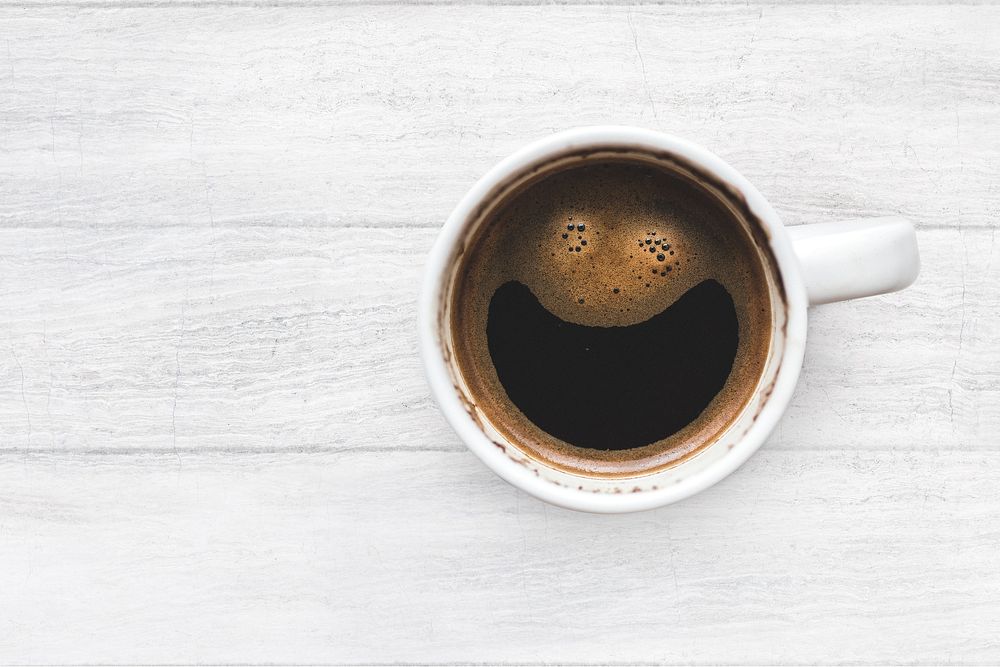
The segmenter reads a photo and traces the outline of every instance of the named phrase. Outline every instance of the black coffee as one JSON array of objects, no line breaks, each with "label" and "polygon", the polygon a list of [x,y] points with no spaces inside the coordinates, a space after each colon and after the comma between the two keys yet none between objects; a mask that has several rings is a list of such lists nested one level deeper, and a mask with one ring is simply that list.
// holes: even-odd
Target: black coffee
[{"label": "black coffee", "polygon": [[584,448],[621,450],[649,445],[676,433],[697,418],[722,389],[730,373],[739,341],[736,311],[730,294],[716,280],[707,280],[695,286],[664,311],[640,323],[627,326],[587,326],[564,321],[544,308],[525,285],[511,281],[499,287],[491,299],[487,324],[488,348],[498,377],[512,403],[542,430],[572,445]]},{"label": "black coffee", "polygon": [[771,332],[771,301],[764,264],[744,224],[709,189],[650,158],[612,156],[571,161],[500,197],[464,250],[453,290],[451,324],[455,354],[468,391],[479,410],[505,439],[528,455],[558,467],[584,474],[622,476],[651,472],[699,451],[734,421],[757,387],[768,355]]}]

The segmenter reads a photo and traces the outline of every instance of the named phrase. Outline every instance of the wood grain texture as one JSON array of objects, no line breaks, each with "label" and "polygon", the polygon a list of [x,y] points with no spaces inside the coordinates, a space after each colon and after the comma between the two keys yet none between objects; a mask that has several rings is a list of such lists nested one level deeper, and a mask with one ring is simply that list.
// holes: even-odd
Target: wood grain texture
[{"label": "wood grain texture", "polygon": [[602,123],[636,124],[685,135],[719,153],[759,187],[791,224],[874,214],[906,214],[922,226],[993,226],[1000,208],[1000,142],[995,131],[1000,105],[999,6],[807,6],[793,7],[708,5],[696,7],[328,7],[268,8],[4,9],[0,64],[1,179],[0,226],[272,225],[277,226],[409,225],[438,226],[465,190],[494,163],[527,141],[566,127]]},{"label": "wood grain texture", "polygon": [[[0,663],[439,662],[995,664],[1000,661],[1000,264],[997,240],[1000,95],[1000,7],[969,4],[534,6],[351,6],[351,2],[85,2],[57,7],[0,2]],[[423,262],[439,226],[460,196],[491,164],[529,140],[572,125],[632,123],[682,134],[710,147],[754,181],[790,224],[899,212],[915,220],[925,269],[907,292],[812,309],[805,366],[790,409],[765,447],[731,478],[682,504],[636,516],[587,516],[547,507],[502,483],[461,446],[430,399],[416,354],[415,303]]]},{"label": "wood grain texture", "polygon": [[995,663],[999,656],[997,592],[1000,581],[995,491],[1000,480],[1000,453],[780,452],[766,448],[735,475],[701,495],[663,510],[627,516],[589,516],[545,506],[502,483],[467,452],[215,455],[179,462],[172,456],[32,456],[1,461],[0,539],[0,657],[4,662],[233,663],[448,661],[721,663],[884,662]]},{"label": "wood grain texture", "polygon": [[[425,229],[263,229],[0,230],[0,299],[7,340],[0,350],[0,438],[6,450],[149,450],[195,452],[206,449],[375,450],[461,448],[430,398],[416,351],[416,301],[423,261],[437,231]],[[1000,421],[1000,258],[994,231],[979,229],[921,231],[924,270],[916,286],[896,294],[812,309],[806,362],[793,403],[771,441],[771,447],[794,449],[996,449]]]}]

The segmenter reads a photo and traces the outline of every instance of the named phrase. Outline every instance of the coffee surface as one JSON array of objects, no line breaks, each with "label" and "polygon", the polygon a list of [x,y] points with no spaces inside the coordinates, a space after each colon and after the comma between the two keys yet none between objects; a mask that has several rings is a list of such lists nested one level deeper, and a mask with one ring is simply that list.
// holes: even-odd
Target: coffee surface
[{"label": "coffee surface", "polygon": [[475,402],[494,427],[526,454],[561,468],[584,474],[623,476],[651,472],[686,457],[710,442],[736,417],[757,386],[770,346],[771,306],[763,264],[746,230],[727,208],[703,188],[649,161],[607,159],[582,163],[542,177],[511,194],[485,219],[462,259],[453,296],[452,333],[459,366]]}]

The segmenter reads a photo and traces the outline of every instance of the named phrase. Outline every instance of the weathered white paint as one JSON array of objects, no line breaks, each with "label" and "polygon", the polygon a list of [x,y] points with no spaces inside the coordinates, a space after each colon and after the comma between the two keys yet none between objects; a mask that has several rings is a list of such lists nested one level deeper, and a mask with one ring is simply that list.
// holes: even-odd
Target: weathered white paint
[{"label": "weathered white paint", "polygon": [[[554,661],[994,663],[1000,661],[1000,497],[1000,265],[997,255],[1000,8],[982,5],[912,6],[343,6],[233,7],[107,2],[83,8],[0,7],[0,662],[203,662]],[[661,511],[625,517],[586,516],[549,508],[506,487],[462,449],[429,400],[415,351],[414,306],[423,259],[442,219],[478,174],[525,141],[572,124],[633,123],[687,135],[713,149],[753,181],[790,224],[899,213],[916,221],[924,268],[916,285],[898,294],[813,309],[805,368],[793,403],[774,436],[744,469],[707,493]]]},{"label": "weathered white paint", "polygon": [[356,452],[181,455],[76,455],[4,457],[2,511],[0,650],[5,662],[224,663],[493,661],[540,662],[797,663],[994,662],[1000,650],[996,593],[1000,583],[996,497],[1000,454],[994,452],[772,451],[765,446],[743,469],[704,493],[659,511],[610,517],[575,513],[545,505],[504,484],[467,452]]},{"label": "weathered white paint", "polygon": [[695,7],[321,7],[269,8],[3,9],[0,43],[0,139],[5,151],[0,221],[4,226],[204,224],[438,226],[471,183],[496,161],[531,139],[578,124],[636,124],[685,136],[716,152],[750,179],[792,224],[899,213],[922,225],[990,226],[1000,208],[1000,190],[988,186],[1000,168],[996,127],[1000,53],[1000,6],[734,6],[709,4]]}]

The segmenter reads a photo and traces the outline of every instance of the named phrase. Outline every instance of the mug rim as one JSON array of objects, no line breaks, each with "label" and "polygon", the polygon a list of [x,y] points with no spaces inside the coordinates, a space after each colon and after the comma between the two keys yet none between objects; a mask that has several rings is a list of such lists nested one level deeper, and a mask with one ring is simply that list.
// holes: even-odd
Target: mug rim
[{"label": "mug rim", "polygon": [[[470,450],[502,479],[542,500],[570,509],[603,513],[617,513],[650,509],[676,502],[708,488],[736,470],[765,442],[789,403],[801,369],[806,336],[807,298],[804,282],[787,231],[775,211],[757,189],[731,166],[702,146],[670,134],[631,126],[588,126],[566,130],[529,143],[492,167],[469,189],[447,218],[427,259],[418,308],[419,347],[432,393],[451,427]],[[563,153],[610,146],[669,153],[699,168],[737,192],[764,231],[785,291],[785,341],[780,352],[780,366],[757,417],[727,455],[675,484],[634,493],[594,493],[552,483],[509,457],[491,440],[467,410],[452,379],[442,348],[440,315],[441,297],[451,268],[453,249],[478,209],[495,189],[513,176],[558,157]]]}]

